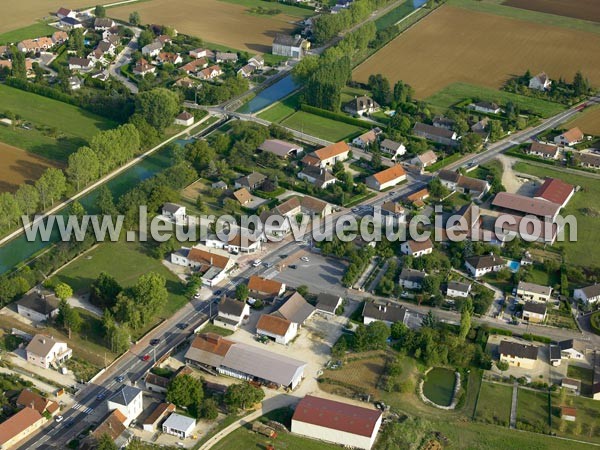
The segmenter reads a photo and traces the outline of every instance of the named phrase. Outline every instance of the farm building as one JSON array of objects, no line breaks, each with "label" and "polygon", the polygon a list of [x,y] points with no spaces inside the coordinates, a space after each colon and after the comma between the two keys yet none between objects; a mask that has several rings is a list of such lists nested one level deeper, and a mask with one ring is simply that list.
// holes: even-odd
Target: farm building
[{"label": "farm building", "polygon": [[417,122],[413,128],[413,135],[441,144],[451,146],[457,146],[459,143],[457,133],[453,131],[427,124]]},{"label": "farm building", "polygon": [[394,186],[406,180],[406,173],[404,169],[401,165],[395,165],[366,178],[365,182],[369,188],[377,191],[381,191]]},{"label": "farm building", "polygon": [[324,293],[320,293],[317,298],[316,311],[321,313],[333,315],[336,314],[336,310],[341,306],[343,301],[342,297],[335,295]]},{"label": "farm building", "polygon": [[382,412],[378,410],[362,407],[323,398],[307,395],[298,404],[292,418],[291,431],[301,435],[349,447],[371,450],[382,422]]},{"label": "farm building", "polygon": [[546,178],[544,182],[535,193],[534,198],[543,200],[560,205],[564,208],[575,193],[575,188],[571,185],[562,181],[563,180],[552,178]]},{"label": "farm building", "polygon": [[502,212],[513,213],[524,215],[533,215],[543,220],[547,218],[554,221],[561,207],[561,206],[551,202],[506,192],[498,192],[491,205]]},{"label": "farm building", "polygon": [[300,293],[294,291],[285,301],[285,302],[272,314],[288,320],[297,324],[299,328],[315,313],[315,307],[308,303]]},{"label": "farm building", "polygon": [[213,374],[222,374],[245,380],[286,387],[293,389],[299,384],[304,374],[305,362],[267,351],[261,348],[229,340],[213,333],[205,333],[196,336],[185,355],[185,361]]},{"label": "farm building", "polygon": [[306,52],[310,47],[310,43],[298,35],[293,36],[282,34],[277,34],[273,40],[272,49],[272,54],[282,56],[299,59],[303,57]]},{"label": "farm building", "polygon": [[277,139],[267,139],[257,148],[261,151],[271,153],[283,158],[295,157],[303,153],[303,147],[299,145],[289,142]]},{"label": "farm building", "polygon": [[260,336],[266,336],[272,339],[276,342],[283,345],[287,345],[296,337],[298,330],[298,324],[274,315],[263,314],[259,319],[256,326],[256,333]]}]

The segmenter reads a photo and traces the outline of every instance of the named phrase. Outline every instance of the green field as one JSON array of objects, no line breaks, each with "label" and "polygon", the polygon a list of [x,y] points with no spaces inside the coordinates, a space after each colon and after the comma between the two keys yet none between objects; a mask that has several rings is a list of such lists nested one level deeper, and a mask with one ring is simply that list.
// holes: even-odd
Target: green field
[{"label": "green field", "polygon": [[542,178],[551,177],[560,179],[575,186],[581,186],[581,190],[574,195],[565,209],[561,210],[560,214],[564,217],[568,215],[574,215],[577,220],[577,239],[573,242],[555,242],[554,247],[558,248],[563,247],[565,251],[565,259],[567,263],[588,267],[597,263],[597,253],[600,249],[600,242],[597,238],[598,220],[597,216],[600,212],[600,183],[596,179],[584,176],[567,173],[548,167],[534,166],[524,162],[517,162],[514,166],[514,170]]},{"label": "green field", "polygon": [[396,23],[403,18],[415,10],[412,0],[408,0],[391,11],[376,20],[375,23],[377,30],[382,30]]},{"label": "green field", "polygon": [[113,276],[124,287],[132,286],[140,276],[149,272],[155,272],[166,278],[166,286],[169,293],[169,299],[159,317],[168,318],[186,303],[187,299],[183,294],[184,286],[178,277],[171,272],[158,260],[148,255],[147,250],[138,243],[114,242],[108,242],[102,244],[75,260],[58,272],[57,279],[70,285],[76,293],[87,292],[91,283],[96,279],[101,272],[106,272]]},{"label": "green field", "polygon": [[266,2],[263,0],[220,0],[225,2],[240,5],[251,8],[261,7],[267,9],[276,9],[280,10],[282,14],[286,14],[290,16],[297,17],[303,19],[311,16],[315,14],[313,10],[306,8],[300,8],[292,5],[288,5],[277,2]]},{"label": "green field", "polygon": [[275,103],[269,108],[264,110],[258,114],[259,118],[273,122],[278,123],[295,113],[298,107],[299,107],[300,93],[296,93],[280,101]]},{"label": "green field", "polygon": [[569,395],[566,397],[565,404],[577,408],[577,419],[575,423],[566,422],[561,425],[560,414],[560,408],[561,404],[559,394],[552,395],[553,419],[553,431],[561,436],[600,443],[600,428],[598,425],[600,418],[600,406],[597,401],[579,396],[573,396]]},{"label": "green field", "polygon": [[519,428],[519,423],[524,423],[534,427],[535,429],[540,431],[549,428],[548,421],[549,416],[548,413],[549,407],[548,394],[546,393],[519,388],[518,395],[517,418],[517,428]]},{"label": "green field", "polygon": [[42,22],[40,22],[35,24],[8,32],[0,34],[0,44],[15,43],[27,39],[51,35],[56,29]]},{"label": "green field", "polygon": [[357,126],[348,124],[330,119],[311,114],[303,111],[299,111],[284,120],[281,124],[295,130],[321,138],[333,142],[344,140],[359,134],[365,131],[365,129]]},{"label": "green field", "polygon": [[477,421],[505,426],[509,424],[512,395],[512,386],[503,385],[484,382],[482,383],[475,416]]},{"label": "green field", "polygon": [[510,101],[519,106],[523,111],[527,110],[545,118],[558,114],[566,108],[562,105],[548,101],[484,87],[458,82],[447,86],[426,99],[425,101],[436,108],[446,110],[457,103],[467,99],[478,99],[482,101],[491,101],[499,103],[502,105]]},{"label": "green field", "polygon": [[[0,85],[0,112],[9,111],[21,117],[23,121],[31,123],[33,129],[29,130],[0,126],[0,141],[32,152],[52,160],[65,162],[70,153],[86,143],[89,139],[100,131],[112,128],[116,126],[114,122],[65,103],[4,85]],[[52,130],[56,131],[55,135]]]},{"label": "green field", "polygon": [[600,28],[597,23],[568,17],[511,7],[502,5],[503,0],[448,0],[447,4],[481,12],[534,22],[542,24],[596,33],[600,33]]}]

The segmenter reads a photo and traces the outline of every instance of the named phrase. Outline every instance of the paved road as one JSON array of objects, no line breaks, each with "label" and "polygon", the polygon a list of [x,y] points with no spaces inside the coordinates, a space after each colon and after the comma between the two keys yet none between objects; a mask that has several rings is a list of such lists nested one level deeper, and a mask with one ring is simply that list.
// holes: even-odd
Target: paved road
[{"label": "paved road", "polygon": [[134,35],[128,44],[124,48],[115,58],[113,63],[109,65],[108,70],[110,75],[122,82],[133,94],[137,94],[139,90],[136,84],[123,75],[121,73],[121,68],[132,61],[132,53],[137,50],[138,46],[137,41],[141,33],[141,29],[134,27],[130,27],[134,33]]}]

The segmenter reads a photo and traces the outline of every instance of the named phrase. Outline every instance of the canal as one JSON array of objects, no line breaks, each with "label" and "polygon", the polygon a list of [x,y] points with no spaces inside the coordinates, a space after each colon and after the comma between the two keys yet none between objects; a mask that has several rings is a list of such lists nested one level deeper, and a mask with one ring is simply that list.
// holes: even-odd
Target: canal
[{"label": "canal", "polygon": [[244,114],[253,114],[265,108],[273,103],[282,99],[290,94],[299,88],[299,85],[295,82],[290,73],[270,86],[261,91],[253,98],[238,109],[237,112]]}]

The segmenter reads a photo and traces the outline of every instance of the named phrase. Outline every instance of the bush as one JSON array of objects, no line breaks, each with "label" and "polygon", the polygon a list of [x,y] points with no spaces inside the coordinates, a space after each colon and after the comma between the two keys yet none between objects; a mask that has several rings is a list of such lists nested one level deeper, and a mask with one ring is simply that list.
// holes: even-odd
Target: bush
[{"label": "bush", "polygon": [[592,313],[590,317],[590,324],[593,332],[597,334],[600,334],[600,311],[595,311],[597,312]]},{"label": "bush", "polygon": [[531,341],[535,341],[549,344],[553,341],[549,338],[542,336],[532,334],[528,333],[526,333],[522,335],[523,339]]},{"label": "bush", "polygon": [[502,371],[504,371],[508,370],[509,366],[509,363],[505,361],[497,361],[496,364],[497,368]]}]

